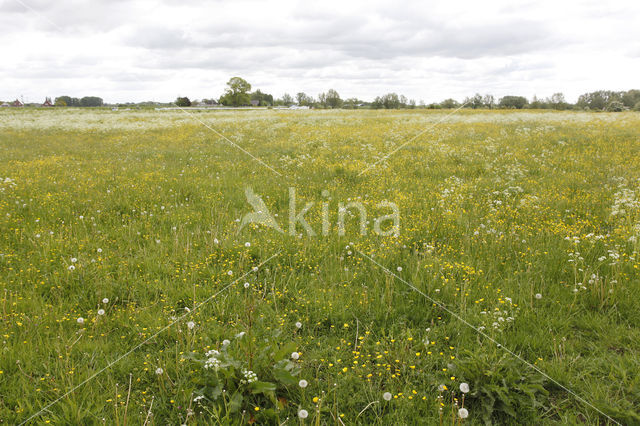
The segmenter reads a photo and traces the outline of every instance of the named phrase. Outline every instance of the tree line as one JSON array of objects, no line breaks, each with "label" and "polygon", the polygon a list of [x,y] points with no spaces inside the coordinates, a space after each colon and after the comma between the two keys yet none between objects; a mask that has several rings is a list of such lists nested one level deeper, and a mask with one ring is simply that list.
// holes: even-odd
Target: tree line
[{"label": "tree line", "polygon": [[294,97],[286,93],[280,98],[275,98],[271,95],[258,90],[251,92],[252,85],[240,77],[233,77],[228,81],[226,91],[217,99],[205,99],[193,102],[186,97],[178,97],[174,103],[181,107],[203,104],[208,105],[219,105],[235,107],[245,106],[288,107],[293,105],[323,109],[332,108],[354,109],[358,108],[379,109],[411,109],[418,108],[441,109],[465,108],[476,109],[540,109],[573,110],[614,111],[635,110],[640,112],[640,90],[618,91],[598,91],[582,94],[575,104],[568,103],[562,93],[556,93],[546,99],[534,96],[531,101],[523,96],[508,95],[497,99],[491,94],[482,95],[478,93],[465,99],[461,102],[450,98],[438,103],[426,104],[422,101],[417,102],[395,92],[375,97],[373,101],[368,102],[355,98],[342,99],[338,92],[333,89],[321,93],[315,98],[303,92],[298,92]]},{"label": "tree line", "polygon": [[[211,106],[219,105],[233,107],[253,106],[268,107],[286,107],[295,106],[323,109],[333,109],[337,108],[350,109],[364,108],[369,109],[413,109],[417,108],[440,109],[468,108],[473,109],[544,109],[567,110],[616,111],[633,110],[640,111],[640,90],[616,91],[600,90],[581,95],[575,104],[567,102],[561,92],[546,98],[539,98],[535,96],[530,100],[523,96],[510,95],[497,98],[490,94],[482,95],[478,93],[466,98],[461,102],[450,98],[437,103],[426,104],[393,92],[378,96],[368,102],[354,97],[343,99],[335,89],[330,89],[314,97],[300,91],[293,96],[286,92],[280,99],[258,89],[252,92],[252,85],[241,77],[232,77],[228,82],[224,93],[217,98],[204,98],[199,101],[192,101],[187,97],[178,97],[173,103],[181,108],[200,105]],[[95,107],[104,106],[103,98],[94,96],[75,98],[68,96],[55,97],[55,106]],[[125,106],[135,105],[142,106],[161,105],[154,102],[119,104]]]}]

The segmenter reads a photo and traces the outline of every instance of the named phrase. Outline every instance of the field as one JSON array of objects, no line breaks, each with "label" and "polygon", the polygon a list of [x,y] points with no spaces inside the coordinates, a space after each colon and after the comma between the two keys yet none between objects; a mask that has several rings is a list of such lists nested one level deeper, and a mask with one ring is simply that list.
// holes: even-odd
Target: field
[{"label": "field", "polygon": [[[640,424],[640,113],[501,111],[333,111],[129,111],[13,108],[0,110],[0,423],[15,424],[308,424]],[[463,405],[469,417],[457,417]]]}]

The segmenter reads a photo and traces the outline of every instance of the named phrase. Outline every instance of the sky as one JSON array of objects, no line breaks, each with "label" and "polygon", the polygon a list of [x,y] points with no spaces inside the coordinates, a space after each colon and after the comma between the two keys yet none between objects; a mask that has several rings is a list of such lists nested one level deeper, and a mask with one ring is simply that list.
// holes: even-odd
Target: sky
[{"label": "sky", "polygon": [[332,87],[344,98],[356,97],[367,101],[391,91],[428,104],[450,98],[461,100],[474,94],[515,95],[544,98],[560,91],[572,103],[580,94],[591,91],[640,89],[640,4],[637,0],[599,1],[560,0],[527,2],[505,1],[314,1],[99,0],[0,0],[0,101],[21,98],[28,102],[42,102],[46,96],[101,96],[105,102],[171,101],[182,95],[192,99],[217,98],[224,92],[226,82],[233,76],[243,77],[256,89],[279,96],[304,92],[314,97]]}]

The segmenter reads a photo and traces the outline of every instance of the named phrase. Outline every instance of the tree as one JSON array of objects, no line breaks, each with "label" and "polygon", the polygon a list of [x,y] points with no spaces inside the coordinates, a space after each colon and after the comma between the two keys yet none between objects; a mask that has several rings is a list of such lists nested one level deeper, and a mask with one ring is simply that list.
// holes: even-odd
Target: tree
[{"label": "tree", "polygon": [[598,91],[587,93],[580,96],[576,105],[583,109],[600,110],[605,110],[610,103],[614,101],[620,101],[622,96],[621,93],[623,92],[617,92],[601,90]]},{"label": "tree", "polygon": [[273,96],[262,92],[259,89],[252,93],[251,92],[250,99],[253,101],[258,101],[258,105],[261,106],[269,106],[273,105]]},{"label": "tree", "polygon": [[495,99],[493,95],[488,94],[484,96],[482,102],[484,107],[489,109],[493,109],[495,106]]},{"label": "tree", "polygon": [[326,93],[321,93],[319,96],[319,100],[323,107],[334,108],[340,108],[342,105],[342,100],[339,95],[337,91],[333,89],[329,89]]},{"label": "tree", "polygon": [[479,109],[483,107],[484,105],[482,96],[478,93],[476,93],[473,97],[470,98],[466,98],[464,102],[469,108],[475,109]]},{"label": "tree", "polygon": [[559,93],[554,93],[549,100],[549,102],[552,108],[560,110],[563,110],[568,108],[568,104],[565,99],[563,93],[557,92]]},{"label": "tree", "polygon": [[450,109],[456,108],[460,105],[459,104],[456,100],[450,98],[441,102],[439,105],[441,108]]},{"label": "tree", "polygon": [[400,100],[397,94],[395,93],[391,93],[384,95],[382,98],[382,104],[385,109],[398,109],[400,106]]},{"label": "tree", "polygon": [[56,106],[62,107],[67,106],[67,104],[65,100],[60,98],[56,98],[54,104]]},{"label": "tree", "polygon": [[284,93],[281,99],[283,105],[287,106],[291,106],[294,102],[293,98],[287,93]]},{"label": "tree", "polygon": [[175,104],[179,107],[187,107],[191,106],[191,102],[189,98],[187,97],[178,97],[175,102]]},{"label": "tree", "polygon": [[55,98],[55,99],[54,103],[59,106],[61,102],[64,102],[66,106],[80,106],[80,101],[78,98],[74,98],[67,96],[62,96]]},{"label": "tree", "polygon": [[357,98],[356,97],[352,97],[345,100],[343,104],[343,107],[347,109],[355,109],[363,102]]},{"label": "tree", "polygon": [[296,94],[296,99],[299,106],[310,106],[314,103],[314,99],[310,96],[303,92],[300,92]]},{"label": "tree", "polygon": [[500,99],[499,106],[503,108],[510,108],[521,109],[528,104],[527,98],[520,96],[505,96]]},{"label": "tree", "polygon": [[80,106],[85,107],[99,107],[103,105],[103,99],[99,97],[92,96],[88,96],[80,99]]},{"label": "tree", "polygon": [[235,107],[247,105],[250,103],[250,97],[249,93],[251,89],[251,85],[245,80],[239,77],[232,77],[227,83],[227,88],[224,95],[220,99],[221,104]]}]

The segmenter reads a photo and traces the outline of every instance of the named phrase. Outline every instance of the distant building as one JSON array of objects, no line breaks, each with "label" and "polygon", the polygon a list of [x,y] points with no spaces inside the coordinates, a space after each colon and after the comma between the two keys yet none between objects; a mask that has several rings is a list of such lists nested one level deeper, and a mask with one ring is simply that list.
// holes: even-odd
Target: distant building
[{"label": "distant building", "polygon": [[0,104],[0,107],[8,107],[10,106],[7,102],[3,102],[5,103]]},{"label": "distant building", "polygon": [[22,102],[17,99],[9,105],[12,107],[22,107],[25,105]]},{"label": "distant building", "polygon": [[51,100],[51,98],[47,97],[46,96],[45,101],[42,105],[42,107],[53,107],[54,105]]},{"label": "distant building", "polygon": [[250,102],[251,106],[255,107],[258,106],[259,106],[260,101],[258,100],[251,100]]}]

